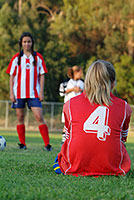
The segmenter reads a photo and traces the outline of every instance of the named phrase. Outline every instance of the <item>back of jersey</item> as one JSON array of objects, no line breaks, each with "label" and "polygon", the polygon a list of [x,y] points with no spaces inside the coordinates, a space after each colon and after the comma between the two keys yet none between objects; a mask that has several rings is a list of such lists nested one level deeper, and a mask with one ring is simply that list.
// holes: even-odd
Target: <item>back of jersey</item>
[{"label": "back of jersey", "polygon": [[[82,94],[81,95],[72,99],[66,104],[64,108],[65,115],[66,121],[65,119],[65,124],[67,132],[69,132],[69,136],[65,143],[65,148],[64,150],[64,145],[62,151],[64,152],[65,156],[68,161],[68,168],[64,169],[67,174],[82,175],[107,175],[111,174],[122,173],[121,165],[122,159],[122,148],[120,139],[121,135],[122,126],[126,116],[125,105],[124,101],[112,96],[112,103],[109,107],[107,106],[102,106],[95,104],[90,104],[89,100],[84,96],[86,95]],[[66,154],[65,149],[67,149]]]}]

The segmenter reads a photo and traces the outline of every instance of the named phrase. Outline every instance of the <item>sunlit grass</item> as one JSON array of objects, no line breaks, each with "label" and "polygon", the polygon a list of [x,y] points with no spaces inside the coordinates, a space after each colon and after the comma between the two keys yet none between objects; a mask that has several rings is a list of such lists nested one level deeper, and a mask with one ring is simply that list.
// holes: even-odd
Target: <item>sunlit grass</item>
[{"label": "sunlit grass", "polygon": [[127,149],[129,153],[131,159],[132,165],[132,169],[128,175],[119,177],[111,176],[104,176],[100,178],[88,177],[78,177],[58,175],[53,171],[53,167],[54,160],[56,156],[60,150],[61,146],[61,134],[50,133],[50,140],[53,147],[53,152],[47,152],[43,150],[44,145],[41,137],[39,132],[27,131],[26,138],[28,150],[21,150],[17,149],[18,137],[16,131],[4,131],[0,130],[0,135],[2,135],[6,138],[7,144],[6,149],[2,152],[0,152],[0,200],[67,200],[71,200],[69,199],[78,200],[101,200],[105,199],[106,200],[112,199],[114,200],[123,199],[125,200],[134,199],[134,192],[133,188],[134,182],[134,174],[133,170],[134,166],[134,139],[133,135],[129,136],[127,145]]}]

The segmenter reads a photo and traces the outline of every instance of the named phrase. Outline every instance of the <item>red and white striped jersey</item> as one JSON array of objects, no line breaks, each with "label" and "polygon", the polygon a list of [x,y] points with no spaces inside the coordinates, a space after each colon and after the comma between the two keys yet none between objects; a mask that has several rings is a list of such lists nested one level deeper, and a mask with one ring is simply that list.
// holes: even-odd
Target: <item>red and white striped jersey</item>
[{"label": "red and white striped jersey", "polygon": [[14,75],[14,82],[13,89],[15,97],[15,98],[19,99],[26,98],[38,98],[39,93],[40,89],[39,79],[40,75],[47,73],[47,71],[45,63],[43,58],[42,55],[37,52],[33,52],[35,53],[36,64],[37,63],[35,67],[33,64],[34,59],[32,55],[32,53],[28,58],[24,53],[21,57],[21,63],[22,64],[18,65],[18,57],[19,53],[15,54],[11,60],[9,64],[6,72],[11,75]]},{"label": "red and white striped jersey", "polygon": [[127,173],[130,169],[131,162],[129,156],[123,143],[122,142],[122,138],[127,136],[130,118],[132,112],[130,106],[124,101],[118,98],[111,94],[112,104],[109,106],[103,105],[103,106],[96,104],[91,104],[84,93],[80,95],[71,99],[65,104],[63,109],[65,117],[65,122],[66,140],[62,146],[61,151],[58,155],[58,162],[61,170],[64,174],[68,174],[76,176],[80,175],[84,176],[95,175],[114,175],[123,174]]}]

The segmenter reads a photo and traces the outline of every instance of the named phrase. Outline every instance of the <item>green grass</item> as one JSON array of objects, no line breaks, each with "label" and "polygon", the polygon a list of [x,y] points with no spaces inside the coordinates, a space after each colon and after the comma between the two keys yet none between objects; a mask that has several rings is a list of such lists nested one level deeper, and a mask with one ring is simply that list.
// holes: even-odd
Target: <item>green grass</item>
[{"label": "green grass", "polygon": [[132,164],[132,169],[128,175],[119,177],[111,176],[104,176],[100,178],[88,177],[78,177],[58,175],[54,172],[52,167],[55,157],[60,150],[61,136],[60,134],[50,134],[51,143],[54,148],[52,152],[47,152],[43,150],[43,143],[41,137],[38,133],[32,132],[28,132],[26,136],[27,140],[27,150],[21,150],[17,149],[17,145],[18,139],[17,135],[15,131],[0,131],[0,135],[2,135],[6,138],[7,146],[3,152],[0,152],[0,200],[91,200],[106,200],[110,199],[117,200],[119,199],[124,200],[134,200],[134,174],[133,170],[134,166],[134,137],[128,138],[127,149],[131,158]]}]

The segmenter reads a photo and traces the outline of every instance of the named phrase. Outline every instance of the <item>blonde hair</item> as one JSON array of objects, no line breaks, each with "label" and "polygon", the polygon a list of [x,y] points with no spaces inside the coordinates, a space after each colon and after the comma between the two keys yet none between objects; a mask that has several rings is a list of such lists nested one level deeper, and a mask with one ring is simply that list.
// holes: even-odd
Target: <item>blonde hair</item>
[{"label": "blonde hair", "polygon": [[109,62],[102,60],[98,60],[92,64],[88,69],[85,79],[85,91],[88,98],[91,103],[94,103],[102,105],[104,104],[108,105],[111,103],[110,96],[111,87],[111,83],[114,83],[116,76],[115,70],[112,64]]},{"label": "blonde hair", "polygon": [[70,67],[68,68],[67,75],[69,78],[74,78],[74,73],[77,72],[81,71],[83,69],[79,66],[75,65],[76,66]]}]

